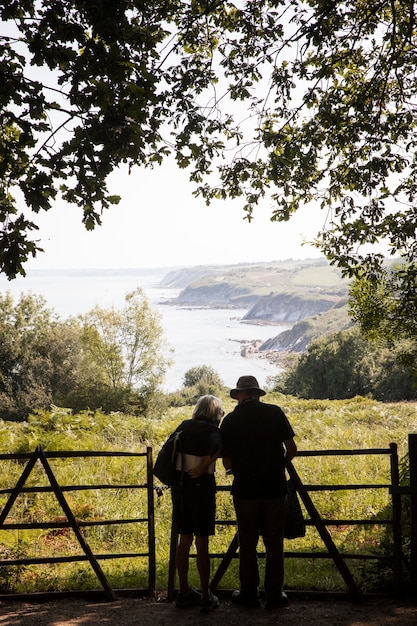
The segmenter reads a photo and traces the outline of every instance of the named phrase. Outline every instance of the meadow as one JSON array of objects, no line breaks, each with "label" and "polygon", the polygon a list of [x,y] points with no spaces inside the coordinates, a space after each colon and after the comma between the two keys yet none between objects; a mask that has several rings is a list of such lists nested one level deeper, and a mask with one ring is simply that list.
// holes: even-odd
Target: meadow
[{"label": "meadow", "polygon": [[[166,437],[182,420],[191,417],[191,406],[164,408],[158,417],[144,418],[114,413],[107,416],[99,411],[73,414],[69,410],[56,407],[47,412],[36,412],[24,423],[0,421],[0,453],[33,452],[39,444],[46,451],[78,451],[82,450],[144,452],[147,446],[152,447],[154,457]],[[386,404],[363,398],[340,401],[299,400],[291,397],[269,393],[265,400],[281,405],[295,429],[299,451],[387,448],[392,442],[398,445],[400,468],[406,478],[408,434],[416,431],[417,405],[413,403]],[[0,565],[0,592],[20,592],[101,588],[88,562],[28,565]],[[304,484],[386,484],[389,480],[389,457],[376,455],[368,457],[346,456],[300,457],[295,459],[294,465]],[[133,484],[146,483],[145,465],[130,457],[53,459],[51,465],[60,485]],[[139,517],[146,511],[146,490],[114,489],[108,492],[95,490],[71,491],[66,498],[76,518],[87,521]],[[26,529],[10,530],[0,529],[1,560],[80,554],[80,548],[71,529]],[[386,517],[390,507],[389,490],[313,492],[311,498],[324,519],[364,519]],[[288,558],[286,562],[286,584],[289,588],[343,591],[346,585],[329,559]],[[143,552],[147,544],[147,525],[133,523],[119,526],[93,526],[85,529],[85,536],[94,553]],[[379,554],[390,550],[390,528],[370,525],[364,526],[331,526],[331,535],[340,551]],[[171,505],[169,490],[155,481],[155,508],[157,587],[166,590],[168,575]],[[62,511],[53,493],[25,493],[19,496],[5,522],[46,522],[62,518]],[[100,565],[114,589],[142,588],[147,586],[147,558],[106,559]],[[221,522],[209,546],[213,554],[224,554],[235,532],[233,507],[228,491],[218,491],[217,517]],[[372,561],[348,563],[355,577],[363,590],[389,589],[392,584],[392,571]],[[315,528],[308,525],[305,538],[285,541],[286,552],[319,552],[325,549]],[[24,467],[23,461],[0,460],[0,490],[13,488]],[[228,589],[237,587],[237,560],[234,559],[220,583],[220,588]],[[48,485],[42,467],[35,466],[26,486]],[[219,461],[216,474],[218,485],[231,486]],[[223,404],[226,411],[233,407],[233,401],[225,395]],[[193,559],[191,578],[198,587],[198,580]],[[0,507],[4,506],[8,495],[0,493]],[[213,574],[220,560],[215,557],[212,561]],[[404,537],[408,535],[407,520],[404,516]]]}]

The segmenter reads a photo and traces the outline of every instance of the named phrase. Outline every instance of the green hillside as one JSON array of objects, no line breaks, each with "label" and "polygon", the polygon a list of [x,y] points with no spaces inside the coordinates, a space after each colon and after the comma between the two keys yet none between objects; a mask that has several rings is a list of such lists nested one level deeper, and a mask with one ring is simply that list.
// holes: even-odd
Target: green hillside
[{"label": "green hillside", "polygon": [[325,259],[311,259],[309,260],[297,260],[275,261],[268,263],[263,263],[185,268],[168,274],[161,283],[165,286],[176,287],[185,287],[189,290],[199,290],[204,287],[209,291],[220,284],[228,284],[232,289],[242,290],[253,295],[260,296],[291,291],[315,290],[328,292],[347,292],[347,281],[341,277],[340,272],[329,264]]}]

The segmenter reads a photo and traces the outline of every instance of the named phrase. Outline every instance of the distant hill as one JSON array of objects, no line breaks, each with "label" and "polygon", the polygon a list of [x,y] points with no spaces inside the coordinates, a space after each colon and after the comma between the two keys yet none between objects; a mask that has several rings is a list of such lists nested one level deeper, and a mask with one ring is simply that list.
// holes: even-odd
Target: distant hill
[{"label": "distant hill", "polygon": [[341,277],[339,270],[333,267],[325,259],[291,260],[260,263],[214,266],[199,266],[173,270],[166,275],[161,283],[163,287],[182,288],[177,300],[179,304],[191,306],[216,306],[234,307],[251,306],[261,297],[270,297],[281,293],[311,294],[314,299],[317,295],[346,296],[348,288],[348,282]]},{"label": "distant hill", "polygon": [[199,266],[173,270],[164,277],[161,286],[179,288],[183,289],[174,302],[180,306],[230,308],[248,308],[243,320],[247,322],[282,325],[294,324],[291,329],[274,336],[257,349],[261,351],[298,352],[305,350],[310,340],[325,333],[346,328],[351,325],[346,304],[348,292],[348,281],[341,276],[340,271],[332,266],[324,259],[275,261],[268,263],[255,263],[215,266]]}]

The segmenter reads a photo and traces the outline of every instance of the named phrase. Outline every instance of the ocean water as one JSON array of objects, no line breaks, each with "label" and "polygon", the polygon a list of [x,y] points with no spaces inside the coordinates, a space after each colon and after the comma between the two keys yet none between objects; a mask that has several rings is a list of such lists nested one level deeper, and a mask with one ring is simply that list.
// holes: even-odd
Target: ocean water
[{"label": "ocean water", "polygon": [[240,341],[265,340],[288,328],[283,326],[264,326],[248,324],[240,321],[247,309],[201,309],[185,307],[165,303],[177,297],[180,290],[161,288],[160,283],[170,268],[155,269],[97,270],[32,270],[27,276],[8,281],[0,275],[0,288],[2,293],[9,291],[16,300],[22,292],[43,295],[48,307],[52,309],[63,319],[87,312],[97,305],[104,308],[123,308],[125,295],[138,287],[142,288],[152,306],[160,313],[166,341],[172,352],[170,356],[173,364],[167,373],[163,387],[166,392],[182,388],[185,372],[194,366],[208,365],[214,368],[227,386],[233,387],[240,375],[249,374],[256,376],[261,386],[265,385],[268,376],[276,374],[281,370],[264,359],[253,357],[243,358],[240,353]]}]

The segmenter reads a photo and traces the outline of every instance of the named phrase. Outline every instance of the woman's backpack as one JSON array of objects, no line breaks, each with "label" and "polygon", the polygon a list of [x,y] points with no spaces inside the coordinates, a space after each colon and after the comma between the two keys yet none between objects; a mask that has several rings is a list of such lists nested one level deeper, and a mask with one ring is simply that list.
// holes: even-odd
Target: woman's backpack
[{"label": "woman's backpack", "polygon": [[156,459],[153,470],[153,474],[164,484],[168,486],[172,486],[174,482],[174,478],[176,470],[177,453],[181,451],[180,439],[181,431],[174,431],[165,442],[159,452]]}]

